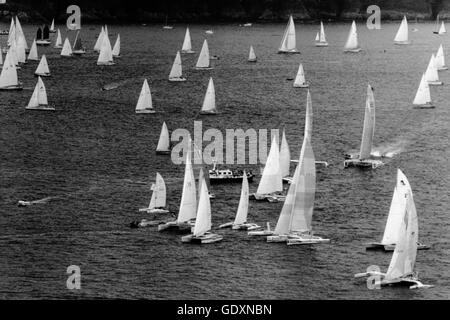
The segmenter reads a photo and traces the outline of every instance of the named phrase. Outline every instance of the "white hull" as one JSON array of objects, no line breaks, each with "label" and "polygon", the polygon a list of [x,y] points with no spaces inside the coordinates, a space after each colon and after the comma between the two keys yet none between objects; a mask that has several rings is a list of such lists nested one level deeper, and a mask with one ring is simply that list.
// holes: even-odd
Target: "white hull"
[{"label": "white hull", "polygon": [[328,43],[326,42],[316,42],[315,45],[317,47],[327,47],[328,45]]},{"label": "white hull", "polygon": [[175,220],[176,221],[172,221],[168,222],[158,225],[158,230],[159,232],[164,231],[169,231],[173,230],[180,231],[188,231],[190,232],[192,227],[194,226],[194,221],[190,221],[181,223],[179,223]]},{"label": "white hull", "polygon": [[186,78],[169,78],[169,81],[172,82],[182,82],[186,81]]},{"label": "white hull", "polygon": [[57,45],[59,46],[54,46],[55,49],[62,49],[62,45]]},{"label": "white hull", "polygon": [[291,236],[287,241],[287,245],[301,245],[310,244],[329,243],[331,239],[324,239],[320,237],[316,236],[308,235],[297,235],[295,236]]},{"label": "white hull", "polygon": [[135,113],[138,114],[149,114],[156,113],[156,111],[152,109],[150,110],[146,109],[148,110],[136,110]]},{"label": "white hull", "polygon": [[[387,280],[384,279],[380,281],[375,281],[375,285],[385,286],[398,285],[405,285],[409,286],[409,289],[427,288],[431,288],[434,286],[432,285],[425,285],[421,283],[417,277],[410,275],[412,276],[408,276],[400,277],[395,279]],[[386,274],[379,272],[364,272],[366,273],[361,273],[355,274],[354,278],[359,278],[373,276],[379,276],[384,278]]]},{"label": "white hull", "polygon": [[139,212],[143,212],[155,214],[159,214],[170,213],[170,211],[165,209],[157,208],[152,209],[150,208],[141,208],[140,207]]},{"label": "white hull", "polygon": [[75,55],[82,55],[86,53],[86,51],[84,50],[74,50],[73,53]]},{"label": "white hull", "polygon": [[189,50],[183,51],[182,49],[181,53],[187,54],[191,54],[195,53],[195,51]]},{"label": "white hull", "polygon": [[344,168],[353,167],[368,168],[375,169],[383,165],[383,162],[379,160],[368,159],[364,160],[354,159],[344,160]]},{"label": "white hull", "polygon": [[268,230],[266,229],[267,230],[262,230],[250,231],[248,232],[248,236],[269,236],[273,235],[273,231]]},{"label": "white hull", "polygon": [[188,235],[182,237],[181,240],[183,243],[204,244],[214,243],[223,240],[223,236],[216,234],[208,232],[201,236]]},{"label": "white hull", "polygon": [[201,67],[196,67],[193,69],[198,70],[211,70],[214,68],[210,67],[203,67],[205,68]]},{"label": "white hull", "polygon": [[289,50],[278,50],[278,53],[281,54],[301,54],[299,53],[301,52],[296,49],[293,49]]},{"label": "white hull", "polygon": [[304,84],[295,84],[294,82],[293,87],[298,88],[308,88],[309,86],[310,85],[306,83]]},{"label": "white hull", "polygon": [[248,196],[250,200],[263,201],[267,201],[273,203],[278,202],[282,202],[284,201],[286,197],[285,195],[271,194],[261,195],[254,193]]},{"label": "white hull", "polygon": [[440,67],[439,66],[438,71],[440,71],[448,70],[448,67],[446,66],[442,67]]},{"label": "white hull", "polygon": [[4,87],[0,87],[0,90],[5,90],[6,92],[6,90],[10,91],[17,90],[23,90],[23,87],[20,83],[19,85]]},{"label": "white hull", "polygon": [[347,53],[357,53],[361,51],[363,49],[359,48],[355,48],[357,49],[344,49],[344,52]]},{"label": "white hull", "polygon": [[111,66],[116,64],[113,62],[97,62],[97,65],[100,66]]},{"label": "white hull", "polygon": [[407,45],[411,44],[411,41],[407,40],[409,41],[394,41],[394,44],[399,45]]},{"label": "white hull", "polygon": [[27,106],[26,108],[25,106],[25,109],[30,110],[34,110],[51,111],[55,111],[55,108],[50,106],[43,106],[31,107]]},{"label": "white hull", "polygon": [[287,242],[289,235],[285,234],[283,235],[272,235],[267,237],[266,241],[269,243],[276,243]]},{"label": "white hull", "polygon": [[429,85],[439,86],[445,84],[441,81],[426,81],[428,82],[428,86]]},{"label": "white hull", "polygon": [[37,45],[42,46],[48,46],[52,43],[50,41],[46,40],[37,40],[36,43]]}]

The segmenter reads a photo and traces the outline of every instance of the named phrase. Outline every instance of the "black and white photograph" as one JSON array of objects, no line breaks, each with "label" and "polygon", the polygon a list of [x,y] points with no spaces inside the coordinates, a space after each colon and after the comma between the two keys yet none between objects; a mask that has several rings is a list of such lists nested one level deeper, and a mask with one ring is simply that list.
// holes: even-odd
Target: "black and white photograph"
[{"label": "black and white photograph", "polygon": [[0,300],[116,300],[173,301],[167,313],[175,319],[227,316],[276,316],[280,310],[271,302],[305,300],[450,300],[450,89],[450,33],[450,0],[164,0],[46,0],[2,0],[0,6]]}]

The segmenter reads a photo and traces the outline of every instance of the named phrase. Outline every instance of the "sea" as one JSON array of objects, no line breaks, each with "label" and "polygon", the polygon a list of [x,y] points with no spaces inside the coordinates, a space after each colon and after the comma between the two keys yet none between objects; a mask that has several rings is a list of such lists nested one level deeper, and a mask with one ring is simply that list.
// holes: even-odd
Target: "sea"
[{"label": "sea", "polygon": [[[442,43],[449,62],[450,35],[433,35],[434,23],[410,23],[411,46],[394,45],[393,40],[400,22],[384,23],[379,30],[369,30],[364,23],[357,24],[361,52],[356,54],[342,53],[351,23],[324,23],[329,47],[321,48],[313,46],[319,24],[296,24],[298,55],[276,54],[286,24],[255,24],[251,27],[241,27],[237,24],[189,25],[194,54],[182,54],[183,73],[187,82],[168,82],[168,77],[176,52],[181,48],[187,24],[175,24],[172,30],[164,30],[161,25],[109,25],[108,29],[112,45],[120,33],[122,51],[114,66],[101,67],[96,65],[98,54],[92,50],[101,25],[82,25],[81,36],[88,53],[82,57],[62,58],[53,46],[57,34],[51,34],[52,46],[38,48],[39,55],[47,55],[51,76],[44,79],[49,101],[57,110],[53,112],[25,111],[37,80],[33,74],[38,62],[28,62],[17,72],[25,88],[18,92],[0,92],[0,298],[5,299],[407,299],[450,299],[450,227],[449,198],[450,71],[438,72],[445,85],[430,87],[435,109],[415,109],[412,104],[418,85],[431,57]],[[224,236],[223,241],[208,245],[184,245],[179,234],[157,232],[156,227],[130,229],[129,222],[148,217],[137,210],[148,205],[155,176],[158,171],[166,181],[168,207],[177,214],[183,185],[184,165],[174,164],[170,156],[156,155],[155,150],[163,121],[172,133],[177,128],[193,131],[195,121],[202,121],[203,130],[214,128],[224,133],[226,129],[285,129],[293,160],[298,158],[303,138],[307,89],[293,88],[290,78],[294,78],[300,63],[304,65],[314,112],[312,144],[316,160],[329,162],[328,168],[317,167],[317,188],[312,226],[315,234],[331,239],[330,243],[307,246],[266,243],[264,239],[228,229],[216,231]],[[366,242],[381,241],[399,168],[406,174],[412,187],[419,220],[419,242],[431,245],[431,249],[418,252],[415,268],[423,282],[435,287],[417,290],[395,287],[369,290],[365,279],[353,279],[355,274],[377,265],[383,273],[388,268],[392,253],[365,251]],[[360,149],[367,84],[373,85],[376,104],[376,125],[373,150],[384,155],[384,165],[374,170],[343,169],[344,153]],[[213,229],[235,218],[241,190],[240,183],[212,186],[211,190],[217,197],[211,201]],[[275,226],[283,203],[250,202],[248,221]],[[137,115],[134,111],[144,79],[149,79],[155,114]],[[210,76],[214,79],[218,116],[203,116],[199,114]],[[208,40],[210,53],[220,58],[212,61],[213,69],[197,71],[194,67],[204,39]],[[258,175],[250,186],[250,192],[256,192],[263,163],[253,164],[222,164],[221,168],[253,170]],[[68,266],[79,266],[81,289],[68,289]],[[29,47],[35,35],[38,25],[23,24]],[[65,36],[73,43],[75,32],[67,30],[65,25],[57,25]],[[247,63],[250,44],[254,47],[258,63]],[[17,207],[18,200],[43,200],[29,207]],[[5,48],[7,36],[1,36],[0,45]],[[101,90],[107,84],[111,90]]]}]

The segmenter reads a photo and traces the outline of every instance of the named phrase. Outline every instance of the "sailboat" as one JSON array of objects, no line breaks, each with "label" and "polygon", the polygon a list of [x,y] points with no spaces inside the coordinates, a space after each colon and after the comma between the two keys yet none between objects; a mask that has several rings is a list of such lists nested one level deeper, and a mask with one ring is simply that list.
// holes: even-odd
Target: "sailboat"
[{"label": "sailboat", "polygon": [[284,178],[289,176],[290,170],[290,165],[291,159],[289,147],[284,129],[283,128],[282,138],[279,156],[280,154],[280,164],[281,176]]},{"label": "sailboat", "polygon": [[[179,210],[178,216],[176,220],[165,223],[158,226],[158,231],[173,230],[181,230],[179,231],[189,230],[189,232],[194,224],[194,219],[196,218],[197,210],[197,198],[195,180],[191,159],[192,155],[192,142],[190,141],[188,145],[188,149],[186,154],[184,179],[182,195]],[[209,196],[208,199],[209,202]]]},{"label": "sailboat", "polygon": [[7,44],[9,46],[11,46],[12,42],[16,39],[16,32],[15,21],[13,17],[11,19],[10,29],[9,30]]},{"label": "sailboat", "polygon": [[37,61],[39,60],[38,55],[36,40],[34,40],[32,44],[31,48],[29,52],[27,60]]},{"label": "sailboat", "polygon": [[56,33],[55,26],[55,22],[53,18],[49,31],[51,33]]},{"label": "sailboat", "polygon": [[167,29],[169,30],[173,29],[173,26],[168,25],[168,17],[166,14],[165,25],[164,24],[163,29]]},{"label": "sailboat", "polygon": [[17,15],[16,17],[15,24],[16,29],[15,36],[16,36],[16,40],[18,43],[19,44],[24,46],[26,52],[29,48],[27,42],[19,19]]},{"label": "sailboat", "polygon": [[210,65],[210,57],[208,45],[206,38],[203,43],[201,51],[197,61],[195,69],[200,70],[208,70],[213,68]]},{"label": "sailboat", "polygon": [[285,197],[282,193],[283,189],[282,179],[280,165],[279,146],[276,138],[274,135],[271,146],[263,172],[258,188],[256,193],[251,194],[249,198],[253,200],[274,202],[283,201]]},{"label": "sailboat", "polygon": [[249,53],[248,62],[257,62],[257,58],[252,45],[251,47],[250,45]]},{"label": "sailboat", "polygon": [[0,76],[0,90],[22,90],[23,88],[22,83],[18,81],[16,66],[12,57],[11,51],[7,51]]},{"label": "sailboat", "polygon": [[152,184],[151,190],[153,191],[151,199],[148,207],[139,209],[139,212],[155,213],[159,214],[164,213],[168,213],[169,211],[165,209],[166,205],[166,186],[164,180],[160,174],[156,172],[156,179],[155,184]]},{"label": "sailboat", "polygon": [[412,32],[417,32],[419,30],[418,27],[418,20],[416,16],[415,19],[415,27],[412,28]]},{"label": "sailboat", "polygon": [[45,77],[49,77],[50,75],[50,71],[48,65],[47,60],[45,55],[42,55],[40,62],[34,74],[35,74],[35,76]]},{"label": "sailboat", "polygon": [[103,39],[105,35],[105,30],[103,26],[102,26],[101,30],[97,38],[96,42],[94,46],[94,51],[100,52],[103,41]]},{"label": "sailboat", "polygon": [[153,109],[151,92],[148,83],[147,79],[145,79],[142,87],[141,91],[135,110],[136,113],[140,114],[155,113],[155,110]]},{"label": "sailboat", "polygon": [[192,50],[192,47],[190,33],[189,28],[187,27],[181,51],[183,53],[191,54],[189,53],[194,53],[196,52]]},{"label": "sailboat", "polygon": [[417,106],[420,108],[433,108],[435,107],[431,99],[430,91],[428,83],[425,79],[425,74],[423,74],[417,91],[413,102],[413,105]]},{"label": "sailboat", "polygon": [[113,61],[113,57],[111,45],[106,29],[105,30],[104,35],[102,41],[101,48],[99,54],[98,60],[97,61],[97,65],[106,66],[110,66],[115,64]]},{"label": "sailboat", "polygon": [[186,78],[183,78],[182,75],[182,69],[181,56],[179,50],[177,53],[173,64],[169,75],[169,81],[174,82],[181,82],[186,81]]},{"label": "sailboat", "polygon": [[323,23],[321,20],[320,27],[320,31],[321,32],[317,33],[315,41],[315,46],[320,47],[324,47],[328,46],[328,41],[327,43],[325,33]]},{"label": "sailboat", "polygon": [[221,228],[225,228],[230,227],[234,230],[244,230],[249,231],[258,229],[262,228],[260,226],[254,223],[248,223],[247,221],[249,202],[249,188],[246,171],[244,171],[242,182],[242,187],[240,199],[237,213],[234,221],[223,224],[218,227]]},{"label": "sailboat", "polygon": [[170,154],[171,150],[170,149],[170,141],[169,132],[167,126],[165,122],[163,122],[163,123],[158,143],[156,150],[156,154]]},{"label": "sailboat", "polygon": [[278,53],[291,53],[297,54],[301,53],[297,50],[296,45],[296,38],[295,27],[292,15],[290,15],[289,18],[288,23],[283,36],[280,46],[278,50]]},{"label": "sailboat", "polygon": [[441,35],[446,33],[446,30],[445,25],[443,20],[441,23],[441,25],[439,29],[438,34]]},{"label": "sailboat", "polygon": [[86,51],[82,44],[80,33],[80,32],[78,29],[75,39],[73,49],[73,54],[76,55],[82,55],[86,53]]},{"label": "sailboat", "polygon": [[34,91],[26,108],[28,110],[36,110],[51,111],[55,111],[55,108],[48,105],[47,95],[45,86],[41,78],[42,77],[38,77],[38,81],[35,87]]},{"label": "sailboat", "polygon": [[412,193],[408,192],[406,195],[406,204],[401,213],[401,222],[397,232],[398,234],[397,241],[387,272],[383,273],[378,271],[371,271],[355,274],[355,278],[376,276],[380,278],[380,280],[376,280],[374,284],[379,286],[394,285],[409,285],[409,289],[428,288],[432,287],[432,285],[424,285],[417,276],[417,272],[414,272],[414,268],[416,260],[417,251],[418,229],[418,222],[417,215]]},{"label": "sailboat", "polygon": [[303,67],[301,63],[300,63],[297,74],[295,80],[292,87],[305,88],[309,87],[309,85],[306,81]]},{"label": "sailboat", "polygon": [[355,21],[353,21],[349,32],[347,40],[344,47],[344,52],[349,52],[356,53],[361,51],[362,50],[359,45],[358,41],[357,30]]},{"label": "sailboat", "polygon": [[370,168],[374,169],[384,164],[382,161],[375,159],[371,159],[372,142],[373,140],[375,129],[375,102],[372,87],[368,83],[365,111],[363,132],[362,137],[359,155],[357,158],[352,158],[344,161],[344,168],[352,166],[360,167],[365,168]]},{"label": "sailboat", "polygon": [[206,93],[204,99],[202,108],[200,112],[200,114],[217,114],[218,112],[216,106],[215,94],[215,90],[213,81],[212,77],[210,77]]},{"label": "sailboat", "polygon": [[62,42],[62,38],[61,33],[59,28],[57,31],[57,36],[54,48],[58,49],[62,48],[63,43]]},{"label": "sailboat", "polygon": [[73,54],[70,42],[68,38],[66,36],[63,47],[60,54],[63,57],[71,57]]},{"label": "sailboat", "polygon": [[316,184],[316,179],[315,160],[309,137],[304,138],[299,160],[293,179],[289,189],[273,235],[267,237],[267,242],[287,242],[288,245],[301,244],[311,244],[329,242],[330,240],[315,236],[312,231],[312,217],[313,213]]},{"label": "sailboat", "polygon": [[394,39],[394,43],[400,45],[404,45],[409,44],[411,43],[408,38],[408,23],[406,17],[407,16],[404,16],[396,35]]},{"label": "sailboat", "polygon": [[211,232],[212,225],[211,220],[211,210],[210,199],[208,193],[208,189],[205,180],[203,179],[201,184],[201,188],[199,202],[196,217],[195,223],[191,234],[182,237],[181,240],[184,243],[188,243],[205,244],[214,243],[223,240],[223,236]]},{"label": "sailboat", "polygon": [[434,34],[438,34],[441,35],[446,33],[446,30],[444,22],[439,23],[439,15],[437,15],[435,27],[435,30],[433,32]]},{"label": "sailboat", "polygon": [[[408,194],[412,192],[410,185],[406,177],[399,168],[397,171],[397,182],[394,191],[391,203],[388,217],[383,237],[380,243],[375,242],[369,243],[366,247],[367,250],[381,249],[387,251],[393,251],[398,240],[398,233],[403,217],[405,210]],[[418,249],[428,249],[431,247],[418,243]]]},{"label": "sailboat", "polygon": [[47,25],[46,24],[43,28],[39,27],[37,31],[36,40],[36,44],[42,46],[47,46],[51,44],[49,34],[49,29]]},{"label": "sailboat", "polygon": [[439,71],[446,70],[449,68],[446,66],[444,53],[442,44],[440,45],[435,57],[435,65],[438,70]]},{"label": "sailboat", "polygon": [[121,46],[121,41],[120,34],[118,34],[117,37],[115,44],[113,48],[112,53],[114,58],[120,58]]},{"label": "sailboat", "polygon": [[428,85],[443,85],[443,82],[439,80],[439,76],[435,61],[435,57],[433,53],[432,55],[429,62],[429,63],[425,72],[425,79],[428,83]]}]

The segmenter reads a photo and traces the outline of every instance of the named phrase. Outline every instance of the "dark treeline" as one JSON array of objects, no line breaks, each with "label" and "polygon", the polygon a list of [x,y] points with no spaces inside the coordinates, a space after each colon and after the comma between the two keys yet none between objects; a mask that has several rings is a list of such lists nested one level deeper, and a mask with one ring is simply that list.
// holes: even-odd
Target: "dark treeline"
[{"label": "dark treeline", "polygon": [[441,10],[450,10],[450,0],[340,0],[145,0],[14,0],[7,0],[7,4],[1,5],[0,12],[3,20],[8,19],[11,15],[21,13],[22,19],[33,21],[50,19],[54,17],[61,22],[67,18],[66,9],[70,4],[75,4],[81,7],[83,22],[122,22],[126,23],[163,22],[167,19],[172,22],[247,21],[276,21],[285,19],[287,14],[292,13],[298,19],[310,20],[321,19],[339,20],[340,19],[364,17],[368,6],[374,4],[380,6],[383,18],[398,18],[405,13],[412,17],[418,15],[422,18],[429,18],[434,19]]}]

